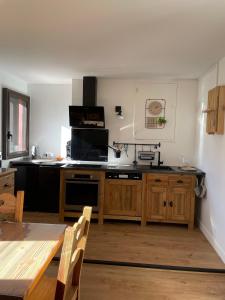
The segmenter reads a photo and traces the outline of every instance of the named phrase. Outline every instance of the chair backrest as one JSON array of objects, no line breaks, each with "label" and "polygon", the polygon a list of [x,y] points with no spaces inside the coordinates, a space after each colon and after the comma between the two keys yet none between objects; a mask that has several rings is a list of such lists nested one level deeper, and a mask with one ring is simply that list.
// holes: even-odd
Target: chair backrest
[{"label": "chair backrest", "polygon": [[24,191],[18,191],[16,197],[13,195],[9,193],[4,193],[0,194],[0,220],[10,220],[18,222],[22,222],[23,216],[24,195]]},{"label": "chair backrest", "polygon": [[55,300],[78,300],[79,298],[80,276],[84,253],[86,245],[91,217],[92,209],[91,207],[85,207],[83,211],[83,215],[79,218],[79,222],[75,223],[73,227],[68,227],[65,232],[65,236],[60,260],[56,289]]}]

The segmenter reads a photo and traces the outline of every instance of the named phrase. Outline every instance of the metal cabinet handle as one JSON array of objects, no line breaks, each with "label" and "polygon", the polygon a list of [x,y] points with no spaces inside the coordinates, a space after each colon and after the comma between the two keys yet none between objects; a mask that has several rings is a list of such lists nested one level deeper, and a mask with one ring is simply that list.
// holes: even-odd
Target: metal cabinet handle
[{"label": "metal cabinet handle", "polygon": [[182,180],[178,180],[177,183],[183,183],[183,181]]},{"label": "metal cabinet handle", "polygon": [[166,207],[166,201],[163,201],[163,206]]},{"label": "metal cabinet handle", "polygon": [[155,179],[155,182],[161,182],[161,179]]},{"label": "metal cabinet handle", "polygon": [[4,187],[9,187],[11,185],[7,184],[4,184]]},{"label": "metal cabinet handle", "polygon": [[169,203],[170,207],[173,207],[173,201],[170,201]]}]

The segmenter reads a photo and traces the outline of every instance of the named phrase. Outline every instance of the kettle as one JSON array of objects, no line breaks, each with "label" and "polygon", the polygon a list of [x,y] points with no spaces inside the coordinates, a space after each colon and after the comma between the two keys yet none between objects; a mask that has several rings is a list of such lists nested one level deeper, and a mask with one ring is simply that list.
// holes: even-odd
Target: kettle
[{"label": "kettle", "polygon": [[38,146],[33,145],[31,148],[31,153],[32,159],[36,159],[38,155]]}]

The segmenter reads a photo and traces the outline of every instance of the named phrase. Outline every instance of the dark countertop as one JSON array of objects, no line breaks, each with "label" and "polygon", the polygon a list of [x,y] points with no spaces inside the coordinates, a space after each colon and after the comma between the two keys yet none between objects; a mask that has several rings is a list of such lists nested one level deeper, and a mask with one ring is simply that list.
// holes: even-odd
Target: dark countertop
[{"label": "dark countertop", "polygon": [[169,170],[168,168],[167,170],[168,166],[162,166],[162,168],[152,168],[148,165],[141,165],[141,164],[134,166],[136,165],[115,165],[117,166],[111,165],[96,165],[86,165],[78,164],[72,165],[69,164],[62,166],[62,168],[71,169],[78,169],[82,170],[86,169],[95,170],[100,170],[108,172],[110,171],[115,172],[129,172],[154,173],[174,174],[193,175],[205,175],[205,173],[199,169],[195,168],[197,169],[194,171],[189,171],[183,170],[179,167],[175,166],[169,166]]},{"label": "dark countertop", "polygon": [[193,170],[191,171],[183,170],[179,167],[175,166],[170,166],[168,169],[168,166],[161,166],[161,168],[154,168],[156,167],[151,168],[150,165],[143,165],[139,164],[137,165],[130,164],[132,165],[125,165],[101,164],[100,162],[95,164],[76,164],[69,161],[65,161],[59,162],[51,160],[32,160],[30,158],[17,160],[12,161],[12,166],[14,167],[22,165],[34,165],[46,167],[56,167],[65,169],[88,170],[92,170],[110,172],[108,171],[119,172],[134,173],[138,172],[145,173],[153,173],[174,174],[193,175],[202,176],[206,174],[199,169]]}]

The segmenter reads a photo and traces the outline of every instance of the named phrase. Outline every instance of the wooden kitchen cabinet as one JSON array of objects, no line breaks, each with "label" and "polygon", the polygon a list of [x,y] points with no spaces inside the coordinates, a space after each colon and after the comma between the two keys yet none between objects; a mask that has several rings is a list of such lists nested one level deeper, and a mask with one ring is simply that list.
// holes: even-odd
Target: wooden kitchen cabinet
[{"label": "wooden kitchen cabinet", "polygon": [[208,105],[207,110],[203,111],[207,113],[206,133],[210,134],[216,134],[214,133],[220,134],[224,134],[224,121],[225,101],[225,86],[216,86],[216,87],[209,91],[208,94]]},{"label": "wooden kitchen cabinet", "polygon": [[148,215],[149,219],[154,220],[162,220],[166,219],[167,207],[167,188],[165,187],[154,186],[150,185],[148,189],[148,193],[149,197],[147,202],[148,208],[147,206]]},{"label": "wooden kitchen cabinet", "polygon": [[0,172],[0,194],[5,193],[9,193],[14,194],[14,177],[15,169],[10,169],[6,172]]},{"label": "wooden kitchen cabinet", "polygon": [[133,220],[141,220],[142,208],[142,180],[129,180],[115,179],[111,180],[106,178],[105,182],[105,186],[104,209],[104,218],[109,218]]},{"label": "wooden kitchen cabinet", "polygon": [[175,222],[178,221],[184,221],[188,222],[190,217],[191,192],[190,191],[183,187],[173,187],[175,188],[170,188],[168,193],[167,210],[167,220],[170,220]]},{"label": "wooden kitchen cabinet", "polygon": [[195,176],[189,175],[156,175],[148,174],[146,182],[146,221],[155,222],[177,223],[188,224],[188,229],[193,229],[194,223],[195,193],[194,195]]}]

